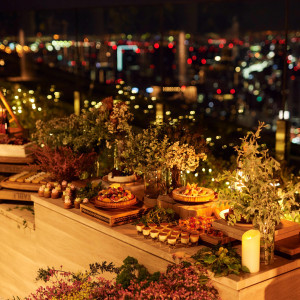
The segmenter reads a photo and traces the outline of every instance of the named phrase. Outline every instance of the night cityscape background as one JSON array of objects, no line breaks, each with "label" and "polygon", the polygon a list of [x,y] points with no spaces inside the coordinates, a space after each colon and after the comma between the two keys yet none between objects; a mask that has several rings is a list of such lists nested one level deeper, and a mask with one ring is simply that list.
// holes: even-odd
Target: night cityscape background
[{"label": "night cityscape background", "polygon": [[109,96],[126,101],[135,115],[135,125],[143,128],[161,118],[170,123],[187,122],[202,133],[213,152],[228,158],[233,146],[246,131],[257,126],[259,120],[267,123],[267,129],[264,134],[264,141],[274,154],[276,122],[279,118],[291,120],[291,164],[298,166],[300,135],[300,26],[298,20],[300,4],[297,0],[277,1],[260,1],[90,1],[69,3],[62,1],[27,2],[11,1],[0,8],[0,88],[17,116],[30,131],[34,130],[35,121],[74,113],[74,100],[79,100],[81,108],[95,106],[105,97]]}]

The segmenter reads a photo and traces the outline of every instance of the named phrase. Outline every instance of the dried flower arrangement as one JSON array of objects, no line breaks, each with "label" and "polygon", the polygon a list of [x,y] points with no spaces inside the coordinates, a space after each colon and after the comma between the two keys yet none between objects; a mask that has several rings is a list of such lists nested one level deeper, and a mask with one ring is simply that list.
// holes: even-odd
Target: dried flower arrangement
[{"label": "dried flower arrangement", "polygon": [[203,153],[197,154],[193,146],[189,146],[188,144],[181,144],[181,146],[179,141],[177,141],[168,148],[166,154],[166,166],[170,168],[176,167],[178,170],[185,171],[195,171],[199,164],[200,159],[204,161],[207,157],[205,153]]},{"label": "dried flower arrangement", "polygon": [[47,146],[42,147],[36,147],[33,153],[36,159],[35,168],[50,173],[53,180],[58,181],[64,181],[62,180],[70,181],[79,179],[84,172],[92,172],[94,167],[97,156],[96,152],[84,153],[79,155],[72,150],[71,148],[67,147],[58,147],[57,149],[53,149]]}]

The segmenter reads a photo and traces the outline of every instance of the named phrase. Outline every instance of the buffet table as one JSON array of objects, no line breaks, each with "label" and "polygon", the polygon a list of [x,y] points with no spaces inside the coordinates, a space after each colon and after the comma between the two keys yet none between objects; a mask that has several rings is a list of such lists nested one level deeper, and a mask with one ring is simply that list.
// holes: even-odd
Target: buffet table
[{"label": "buffet table", "polygon": [[[47,199],[32,195],[32,200],[34,204],[34,216],[27,213],[27,216],[15,216],[21,212],[8,209],[10,204],[4,203],[0,204],[0,234],[1,238],[0,257],[0,297],[25,296],[34,291],[40,283],[34,283],[37,270],[42,267],[53,266],[58,268],[62,265],[65,270],[75,271],[87,269],[90,263],[106,261],[114,262],[116,266],[121,265],[123,260],[129,255],[136,258],[152,272],[159,270],[164,272],[167,265],[174,262],[173,253],[188,257],[196,252],[202,246],[171,249],[165,245],[142,237],[137,234],[134,226],[129,224],[113,227],[101,223],[88,216],[83,214],[77,209],[64,209],[62,199]],[[213,283],[219,291],[222,300],[247,299],[296,299],[300,294],[300,259],[290,260],[276,256],[275,263],[270,267],[261,266],[261,271],[254,274],[246,274],[242,276],[231,275],[227,277],[213,278]],[[23,220],[27,220],[25,226]]]}]

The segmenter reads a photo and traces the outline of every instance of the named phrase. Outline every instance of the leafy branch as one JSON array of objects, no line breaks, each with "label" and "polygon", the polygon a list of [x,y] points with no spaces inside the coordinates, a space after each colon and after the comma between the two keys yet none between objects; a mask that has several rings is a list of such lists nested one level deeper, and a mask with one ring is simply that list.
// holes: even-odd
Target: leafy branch
[{"label": "leafy branch", "polygon": [[227,276],[230,274],[234,274],[238,275],[242,272],[249,272],[249,269],[246,267],[241,265],[241,258],[234,248],[233,249],[230,245],[226,247],[217,245],[211,248],[207,247],[202,248],[195,254],[192,257],[196,262],[201,264],[209,269],[214,273],[215,277]]}]

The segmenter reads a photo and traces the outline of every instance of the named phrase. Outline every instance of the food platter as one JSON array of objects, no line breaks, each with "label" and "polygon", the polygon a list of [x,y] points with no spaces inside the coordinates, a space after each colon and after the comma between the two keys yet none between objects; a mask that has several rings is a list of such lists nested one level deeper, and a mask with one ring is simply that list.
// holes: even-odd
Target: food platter
[{"label": "food platter", "polygon": [[203,193],[196,196],[189,195],[185,195],[184,192],[186,188],[185,187],[181,187],[174,190],[173,189],[172,195],[174,200],[185,203],[194,204],[204,203],[209,202],[213,200],[215,196],[213,190],[206,188],[201,188],[201,193]]},{"label": "food platter", "polygon": [[100,201],[96,198],[95,198],[92,203],[93,203],[95,207],[99,208],[116,209],[120,209],[127,208],[136,204],[138,199],[134,198],[130,200],[118,202],[106,202]]},{"label": "food platter", "polygon": [[[247,228],[252,228],[253,226],[253,224],[251,223],[247,223],[237,222],[236,221],[235,226]],[[221,211],[219,215],[221,219],[226,220],[225,214],[229,213],[229,209],[224,209],[226,210]]]}]

